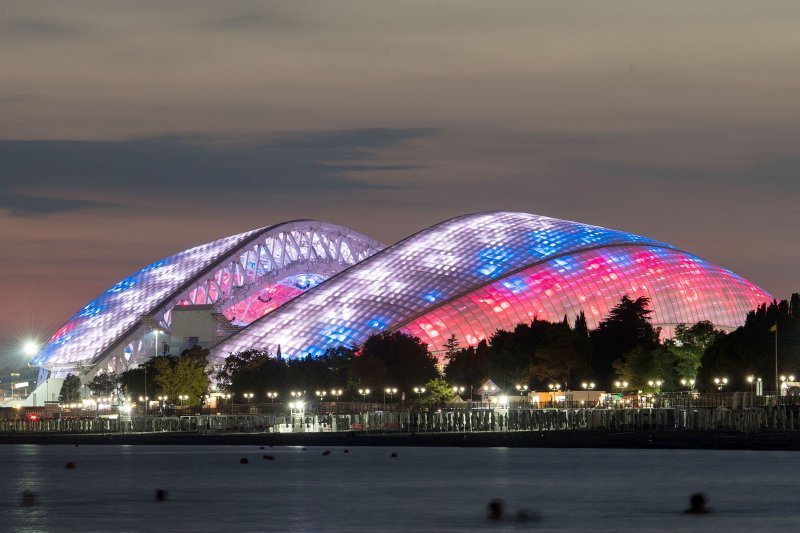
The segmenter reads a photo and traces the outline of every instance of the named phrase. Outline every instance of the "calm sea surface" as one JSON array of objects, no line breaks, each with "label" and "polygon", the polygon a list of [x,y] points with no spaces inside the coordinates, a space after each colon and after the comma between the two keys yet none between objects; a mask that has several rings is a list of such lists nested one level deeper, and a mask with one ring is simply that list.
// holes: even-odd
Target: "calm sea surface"
[{"label": "calm sea surface", "polygon": [[[349,448],[330,448],[330,455],[322,455],[325,448],[208,446],[62,446],[0,445],[0,528],[5,531],[458,531],[572,531],[771,530],[796,531],[800,522],[800,454],[787,452],[601,450],[470,448]],[[713,513],[701,516],[681,514],[692,492],[706,492]],[[486,506],[491,498],[503,498],[510,520],[499,524],[486,521]],[[512,518],[520,509],[541,514],[541,521],[518,524]],[[34,505],[22,505],[22,492],[27,489],[36,494]],[[155,502],[154,492],[158,487],[168,491],[168,501]],[[274,455],[275,461],[261,459],[264,454]],[[65,469],[66,462],[75,462],[75,469]],[[240,464],[241,457],[249,458],[249,464]]]}]

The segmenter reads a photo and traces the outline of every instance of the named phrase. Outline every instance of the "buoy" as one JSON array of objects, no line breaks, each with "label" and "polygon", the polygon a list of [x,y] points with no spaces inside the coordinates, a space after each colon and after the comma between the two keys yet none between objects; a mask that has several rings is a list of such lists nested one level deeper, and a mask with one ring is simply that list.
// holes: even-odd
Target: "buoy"
[{"label": "buoy", "polygon": [[390,457],[393,458],[398,458],[398,454],[395,452],[393,452]]},{"label": "buoy", "polygon": [[690,508],[684,511],[684,513],[689,514],[705,514],[709,512],[708,508],[706,506],[707,500],[705,496],[701,493],[694,493],[690,498]]},{"label": "buoy", "polygon": [[344,453],[349,453],[349,451],[350,450],[346,449],[345,448]]},{"label": "buoy", "polygon": [[76,464],[73,462],[69,462],[65,464],[65,469],[69,470],[74,469],[76,468]]},{"label": "buoy", "polygon": [[24,506],[31,506],[35,504],[35,495],[31,490],[25,489],[22,494],[21,505]]},{"label": "buoy", "polygon": [[322,454],[323,456],[327,456],[331,454],[331,451],[329,450],[325,450]]},{"label": "buoy", "polygon": [[240,459],[240,464],[249,464],[249,460],[245,457],[244,457]]},{"label": "buoy", "polygon": [[502,520],[504,513],[504,503],[502,499],[492,499],[489,503],[487,507],[487,518],[490,520]]},{"label": "buoy", "polygon": [[262,455],[262,459],[270,461],[272,461],[275,459],[274,456],[266,454],[268,455]]},{"label": "buoy", "polygon": [[161,502],[166,501],[168,496],[168,492],[166,490],[162,489],[157,489],[155,492],[155,500]]}]

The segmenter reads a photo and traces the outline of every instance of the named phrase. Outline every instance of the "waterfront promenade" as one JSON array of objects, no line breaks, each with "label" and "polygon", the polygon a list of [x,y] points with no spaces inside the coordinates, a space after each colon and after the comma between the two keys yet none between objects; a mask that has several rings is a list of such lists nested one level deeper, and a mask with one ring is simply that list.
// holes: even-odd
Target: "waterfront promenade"
[{"label": "waterfront promenade", "polygon": [[231,406],[227,410],[177,410],[144,416],[101,415],[97,413],[52,413],[48,416],[20,416],[0,420],[0,443],[47,442],[192,443],[245,443],[347,445],[490,446],[659,447],[695,448],[800,449],[800,405],[687,406],[619,407],[610,406],[533,408],[518,406],[495,408],[452,406],[429,411],[402,410],[394,406],[328,403],[301,410],[286,408],[281,404]]}]

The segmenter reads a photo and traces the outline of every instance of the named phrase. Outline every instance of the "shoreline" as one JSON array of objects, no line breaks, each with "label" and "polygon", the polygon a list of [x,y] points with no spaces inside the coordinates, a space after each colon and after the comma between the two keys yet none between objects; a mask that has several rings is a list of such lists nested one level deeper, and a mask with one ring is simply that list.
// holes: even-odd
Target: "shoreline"
[{"label": "shoreline", "polygon": [[21,433],[0,435],[0,444],[77,445],[211,445],[346,447],[369,446],[418,447],[494,447],[551,448],[645,449],[745,450],[762,451],[800,451],[800,434],[794,431],[745,434],[734,432],[654,432],[651,436],[650,432],[551,431],[545,432],[512,432],[428,433],[374,433],[352,432],[324,433],[216,433],[212,434],[184,433],[63,434]]}]

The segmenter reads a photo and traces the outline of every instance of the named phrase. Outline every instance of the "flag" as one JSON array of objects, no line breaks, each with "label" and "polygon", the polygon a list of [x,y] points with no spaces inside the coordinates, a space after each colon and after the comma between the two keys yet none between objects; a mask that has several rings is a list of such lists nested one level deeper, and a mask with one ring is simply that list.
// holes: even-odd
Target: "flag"
[{"label": "flag", "polygon": [[777,323],[776,323],[772,325],[769,330],[771,332],[777,332]]}]

